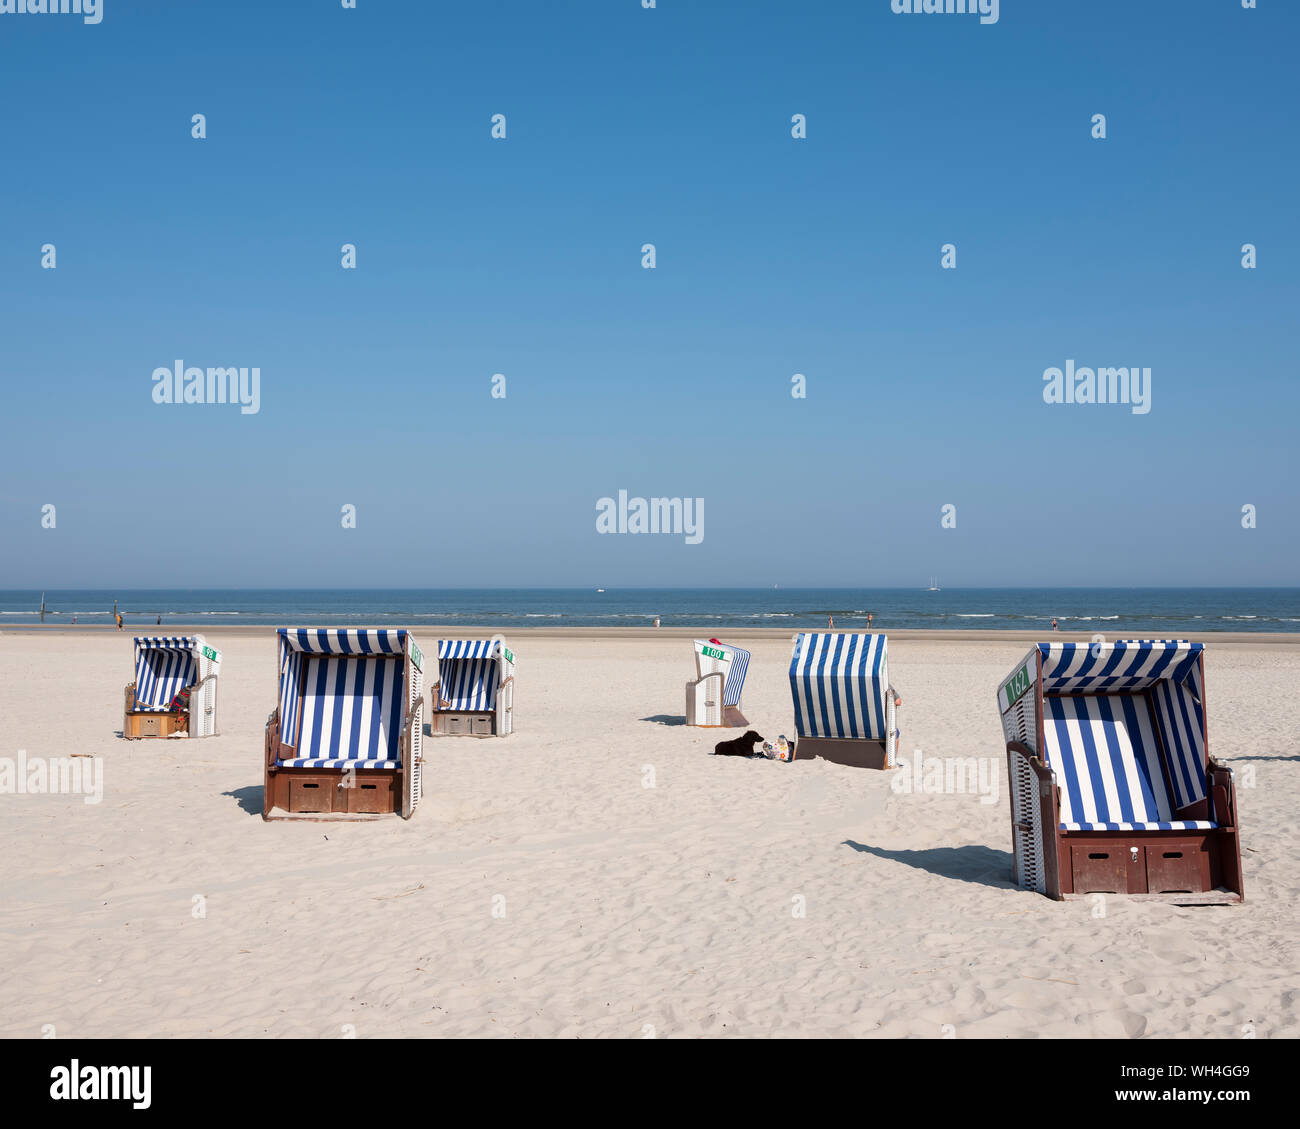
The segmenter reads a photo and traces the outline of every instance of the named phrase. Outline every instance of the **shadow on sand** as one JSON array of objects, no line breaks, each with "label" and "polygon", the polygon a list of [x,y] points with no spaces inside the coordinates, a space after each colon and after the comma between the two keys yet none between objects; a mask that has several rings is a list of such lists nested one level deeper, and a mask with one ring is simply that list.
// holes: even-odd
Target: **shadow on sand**
[{"label": "shadow on sand", "polygon": [[223,795],[228,796],[236,800],[242,810],[251,815],[261,816],[263,811],[264,795],[264,787],[260,785],[250,785],[223,793]]},{"label": "shadow on sand", "polygon": [[1010,851],[1000,851],[981,845],[973,845],[912,850],[891,850],[859,843],[852,840],[844,840],[853,850],[897,862],[949,879],[995,887],[1014,888],[1012,877],[1013,859]]},{"label": "shadow on sand", "polygon": [[667,726],[685,726],[687,722],[685,715],[671,715],[659,714],[638,719],[644,722],[656,723]]}]

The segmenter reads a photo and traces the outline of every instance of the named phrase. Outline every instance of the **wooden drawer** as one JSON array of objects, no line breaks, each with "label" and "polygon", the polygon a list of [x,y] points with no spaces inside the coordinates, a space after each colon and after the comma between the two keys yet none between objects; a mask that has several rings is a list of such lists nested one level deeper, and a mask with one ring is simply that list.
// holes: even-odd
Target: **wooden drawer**
[{"label": "wooden drawer", "polygon": [[1113,841],[1101,841],[1091,844],[1071,844],[1071,862],[1074,894],[1099,893],[1147,893],[1147,885],[1145,847],[1135,846]]},{"label": "wooden drawer", "polygon": [[1150,844],[1146,849],[1146,864],[1149,893],[1186,893],[1203,892],[1212,889],[1208,846],[1202,841],[1179,842],[1175,841],[1164,844]]},{"label": "wooden drawer", "polygon": [[461,712],[436,714],[431,730],[437,735],[460,735],[491,736],[494,732],[494,715]]},{"label": "wooden drawer", "polygon": [[390,776],[376,777],[376,773],[360,771],[355,774],[353,787],[341,790],[340,794],[346,796],[347,810],[351,813],[388,813],[394,811],[393,789],[394,779]]},{"label": "wooden drawer", "polygon": [[340,780],[339,776],[329,777],[322,776],[311,778],[290,778],[289,783],[289,811],[294,812],[330,812],[335,810],[335,794],[340,791],[338,784]]}]

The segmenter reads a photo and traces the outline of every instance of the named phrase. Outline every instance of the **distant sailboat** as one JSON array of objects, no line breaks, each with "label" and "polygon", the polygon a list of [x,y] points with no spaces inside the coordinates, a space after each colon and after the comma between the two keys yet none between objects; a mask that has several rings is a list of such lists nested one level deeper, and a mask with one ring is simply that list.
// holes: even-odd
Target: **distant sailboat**
[{"label": "distant sailboat", "polygon": [[930,580],[930,584],[928,591],[934,592],[941,591],[940,587],[937,584],[937,578],[932,576]]},{"label": "distant sailboat", "polygon": [[597,593],[604,593],[606,589],[600,588],[596,589]]}]

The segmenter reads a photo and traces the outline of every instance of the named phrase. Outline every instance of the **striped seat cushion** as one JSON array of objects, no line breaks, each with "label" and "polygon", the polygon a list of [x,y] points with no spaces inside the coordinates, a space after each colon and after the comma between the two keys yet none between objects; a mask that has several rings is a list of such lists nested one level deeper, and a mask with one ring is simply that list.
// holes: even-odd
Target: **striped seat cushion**
[{"label": "striped seat cushion", "polygon": [[134,709],[138,711],[165,712],[177,693],[195,683],[197,666],[194,654],[188,649],[157,647],[138,645],[137,652],[136,683]]},{"label": "striped seat cushion", "polygon": [[[285,767],[337,767],[348,763],[360,768],[394,767],[400,761],[398,744],[404,715],[403,661],[401,656],[353,657],[298,654],[302,670],[302,698],[295,713],[300,719],[301,732],[295,747],[297,756],[279,761]],[[293,744],[287,730],[285,744]]]},{"label": "striped seat cushion", "polygon": [[1113,831],[1204,830],[1214,829],[1218,825],[1211,821],[1174,820],[1142,823],[1104,823],[1100,822],[1084,823],[1060,823],[1060,829],[1070,831]]},{"label": "striped seat cushion", "polygon": [[804,737],[885,740],[887,723],[886,694],[888,689],[887,638],[883,635],[814,633],[802,633],[797,638],[789,672],[794,707],[797,735]]},{"label": "striped seat cushion", "polygon": [[441,709],[479,712],[495,710],[499,677],[496,640],[442,640],[439,645],[439,684],[437,693]]},{"label": "striped seat cushion", "polygon": [[1068,831],[1091,830],[1136,831],[1213,829],[1218,825],[1208,820],[1179,820],[1174,813],[1183,805],[1173,802],[1161,766],[1152,706],[1144,695],[1107,695],[1070,697],[1048,696],[1044,698],[1044,751],[1047,763],[1056,773],[1060,791],[1060,828]]}]

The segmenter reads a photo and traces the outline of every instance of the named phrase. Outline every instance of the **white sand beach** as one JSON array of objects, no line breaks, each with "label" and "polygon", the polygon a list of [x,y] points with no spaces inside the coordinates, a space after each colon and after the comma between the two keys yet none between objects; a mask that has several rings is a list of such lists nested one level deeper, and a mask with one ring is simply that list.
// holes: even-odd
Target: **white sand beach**
[{"label": "white sand beach", "polygon": [[[6,757],[102,757],[104,793],[97,805],[71,795],[0,794],[0,1035],[17,1037],[172,1036],[831,1036],[938,1037],[1300,1035],[1297,939],[1300,935],[1300,641],[1206,637],[1210,751],[1237,771],[1247,901],[1237,906],[1184,907],[1118,898],[1056,902],[1013,888],[1004,749],[994,698],[998,683],[1030,646],[1020,639],[890,637],[891,676],[900,694],[903,758],[990,758],[997,795],[906,793],[887,774],[816,761],[787,764],[706,756],[728,732],[681,725],[691,654],[685,635],[645,631],[517,634],[516,733],[508,739],[426,738],[426,796],[412,821],[267,823],[261,819],[263,726],[275,703],[275,643],[270,628],[207,634],[225,652],[216,739],[122,741],[122,691],[132,677],[130,632],[53,630],[0,633],[0,705]],[[793,733],[788,637],[754,635],[744,712],[764,737]],[[436,628],[416,634],[430,648]]]}]

